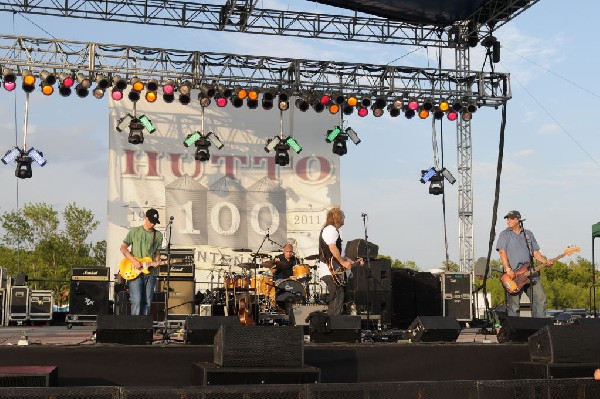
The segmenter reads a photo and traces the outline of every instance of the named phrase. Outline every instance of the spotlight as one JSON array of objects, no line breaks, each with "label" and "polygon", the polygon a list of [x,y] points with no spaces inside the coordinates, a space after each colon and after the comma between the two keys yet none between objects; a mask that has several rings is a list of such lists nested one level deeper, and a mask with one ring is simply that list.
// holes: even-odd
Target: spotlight
[{"label": "spotlight", "polygon": [[450,107],[450,105],[446,99],[441,99],[438,105],[439,110],[443,111],[441,112],[447,112]]},{"label": "spotlight", "polygon": [[429,190],[429,194],[436,195],[440,195],[444,193],[443,179],[441,175],[436,173],[435,175],[431,177],[430,182]]},{"label": "spotlight", "polygon": [[313,110],[317,113],[320,113],[324,111],[325,107],[321,102],[314,102],[312,105]]},{"label": "spotlight", "polygon": [[391,117],[398,117],[401,111],[401,108],[396,108],[393,104],[389,104],[387,108],[389,113]]},{"label": "spotlight", "polygon": [[351,115],[354,111],[354,107],[346,103],[346,104],[343,105],[342,111],[344,115]]},{"label": "spotlight", "polygon": [[438,107],[437,106],[433,113],[434,119],[439,120],[441,120],[442,119],[444,115],[444,111],[443,111]]},{"label": "spotlight", "polygon": [[206,138],[202,137],[195,142],[196,150],[195,154],[195,158],[197,161],[204,162],[208,161],[210,159],[210,155],[209,146],[212,144]]},{"label": "spotlight", "polygon": [[286,142],[280,141],[275,147],[275,163],[279,166],[283,166],[281,167],[288,165],[290,161],[290,157],[288,151],[290,147]]},{"label": "spotlight", "polygon": [[463,108],[462,104],[459,100],[455,100],[452,104],[452,109],[455,111],[459,112]]},{"label": "spotlight", "polygon": [[472,113],[467,111],[463,111],[461,115],[463,121],[471,121],[472,117]]},{"label": "spotlight", "polygon": [[51,72],[45,71],[47,70],[42,70],[40,73],[41,82],[40,83],[41,90],[44,95],[51,95],[54,91],[53,85],[56,83],[56,76]]},{"label": "spotlight", "polygon": [[267,93],[265,93],[264,95],[263,93],[262,104],[262,108],[266,110],[271,110],[273,107],[274,106],[273,99],[274,98],[272,94],[271,94],[267,96]]},{"label": "spotlight", "polygon": [[327,94],[322,94],[319,99],[319,101],[322,105],[327,106],[330,102],[332,100],[330,96]]},{"label": "spotlight", "polygon": [[335,102],[334,103],[338,105],[343,105],[341,104],[345,103],[345,98],[343,94],[338,93],[334,93],[331,95],[331,99]]},{"label": "spotlight", "polygon": [[222,96],[219,94],[218,93],[215,97],[216,103],[218,107],[226,107],[227,103],[227,98]]},{"label": "spotlight", "polygon": [[285,143],[293,150],[298,154],[302,151],[302,147],[299,144],[293,137],[289,136],[285,139]]},{"label": "spotlight", "polygon": [[450,171],[449,172],[446,168],[442,168],[442,169],[440,172],[443,177],[451,184],[453,185],[456,181],[456,178],[452,175]]},{"label": "spotlight", "polygon": [[174,101],[175,83],[173,80],[167,80],[163,85],[163,100],[167,103],[171,103]]},{"label": "spotlight", "polygon": [[289,95],[286,91],[279,93],[278,98],[278,108],[283,111],[288,110],[289,108]]},{"label": "spotlight", "polygon": [[419,106],[418,102],[416,98],[411,98],[408,103],[407,106],[409,110],[416,111],[419,107]]},{"label": "spotlight", "polygon": [[424,110],[431,111],[433,108],[433,103],[431,99],[425,99],[422,104],[421,108]]},{"label": "spotlight", "polygon": [[386,106],[387,102],[387,97],[383,95],[379,96],[375,99],[374,106],[377,108],[383,109]]},{"label": "spotlight", "polygon": [[222,84],[218,84],[216,88],[217,92],[215,95],[216,96],[220,96],[225,98],[229,98],[233,93],[234,90]]},{"label": "spotlight", "polygon": [[458,113],[456,111],[452,110],[449,110],[447,114],[447,119],[451,121],[455,121],[458,117]]},{"label": "spotlight", "polygon": [[87,97],[89,94],[89,89],[91,85],[91,81],[90,81],[89,77],[81,73],[79,73],[76,77],[78,82],[75,88],[75,91],[78,97],[83,98]]},{"label": "spotlight", "polygon": [[349,127],[345,129],[345,133],[352,141],[355,145],[358,145],[361,141],[356,132],[350,127]]},{"label": "spotlight", "polygon": [[2,71],[3,87],[8,91],[12,91],[14,90],[16,86],[15,82],[16,80],[16,76],[13,70],[9,68],[3,68]]},{"label": "spotlight", "polygon": [[256,99],[251,99],[249,95],[246,99],[246,103],[249,109],[256,109],[258,106],[258,100]]},{"label": "spotlight", "polygon": [[22,73],[22,89],[27,93],[31,93],[35,88],[35,83],[36,79],[31,72],[31,71],[27,70],[23,70]]},{"label": "spotlight", "polygon": [[426,119],[428,118],[430,113],[429,110],[423,108],[421,109],[420,109],[418,114],[421,119]]},{"label": "spotlight", "polygon": [[374,117],[381,117],[384,113],[384,108],[379,106],[377,103],[374,103],[371,108],[372,108],[372,112]]},{"label": "spotlight", "polygon": [[403,108],[404,104],[403,99],[400,97],[395,97],[391,104],[390,105],[394,108],[399,110]]},{"label": "spotlight", "polygon": [[72,92],[72,88],[73,86],[75,81],[71,73],[63,72],[58,75],[59,81],[58,91],[61,96],[66,97],[70,96]]},{"label": "spotlight", "polygon": [[1,159],[4,164],[7,164],[11,162],[16,161],[17,166],[15,172],[16,177],[23,179],[32,177],[32,167],[31,169],[32,160],[42,167],[46,165],[47,161],[44,157],[42,152],[36,150],[32,147],[26,152],[17,147],[13,147]]},{"label": "spotlight", "polygon": [[14,161],[17,157],[21,155],[21,150],[17,147],[13,147],[12,149],[8,150],[5,154],[1,159],[1,160],[5,165],[9,163]]},{"label": "spotlight", "polygon": [[[230,101],[232,105],[236,108],[239,108],[243,106],[243,99],[240,98],[234,94],[234,95],[231,96]],[[202,104],[202,101],[201,102]]]},{"label": "spotlight", "polygon": [[111,91],[111,98],[116,101],[120,101],[123,97],[123,90],[127,87],[127,83],[124,79],[117,75],[113,77],[113,87]]},{"label": "spotlight", "polygon": [[300,111],[305,112],[308,110],[310,105],[309,104],[304,98],[299,98],[295,100],[295,105]]},{"label": "spotlight", "polygon": [[424,184],[432,179],[431,178],[437,174],[437,173],[434,167],[432,167],[424,171],[423,169],[421,172],[421,176],[420,181],[423,185]]},{"label": "spotlight", "polygon": [[31,158],[25,155],[18,156],[16,161],[17,165],[15,172],[15,176],[21,179],[30,178],[32,177],[32,171],[31,162],[32,162]]},{"label": "spotlight", "polygon": [[157,100],[158,82],[155,80],[150,80],[147,82],[146,89],[145,98],[147,102],[152,103],[153,103]]},{"label": "spotlight", "polygon": [[275,97],[275,91],[272,89],[268,89],[263,92],[263,101],[268,101],[273,102],[273,101]]},{"label": "spotlight", "polygon": [[95,87],[102,89],[102,90],[106,90],[110,85],[110,83],[109,78],[104,75],[99,75],[101,74],[97,75],[96,74],[95,81],[97,86]]},{"label": "spotlight", "polygon": [[130,132],[128,136],[128,142],[135,145],[144,143],[143,131],[145,127],[143,123],[138,119],[134,117],[129,124],[129,128]]},{"label": "spotlight", "polygon": [[234,87],[234,91],[233,95],[239,99],[242,100],[246,99],[248,95],[248,91],[245,89],[240,87],[236,87],[235,89]]},{"label": "spotlight", "polygon": [[475,113],[477,110],[478,109],[476,105],[472,103],[469,103],[466,108],[468,112],[473,113]]},{"label": "spotlight", "polygon": [[150,119],[145,115],[141,115],[139,118],[139,120],[142,124],[148,133],[152,134],[153,133],[156,131],[156,128]]},{"label": "spotlight", "polygon": [[362,97],[360,101],[361,106],[365,107],[369,107],[371,105],[372,101],[370,96],[365,95],[365,96]]},{"label": "spotlight", "polygon": [[412,119],[415,115],[416,114],[415,110],[411,109],[406,109],[404,113],[406,119]]},{"label": "spotlight", "polygon": [[348,136],[343,133],[339,135],[338,135],[336,139],[334,140],[332,150],[333,153],[338,155],[341,156],[345,155],[347,152],[347,147],[346,143],[347,137]]},{"label": "spotlight", "polygon": [[141,98],[141,92],[144,88],[144,84],[138,77],[134,77],[131,79],[131,83],[132,87],[129,93],[128,92],[128,97],[130,101],[135,103],[136,102]]},{"label": "spotlight", "polygon": [[331,115],[332,114],[337,114],[339,112],[340,108],[341,107],[337,104],[334,103],[329,105],[328,109]]},{"label": "spotlight", "polygon": [[367,107],[361,106],[360,106],[357,108],[358,112],[357,112],[359,117],[365,117],[367,116],[369,112]]},{"label": "spotlight", "polygon": [[134,117],[130,114],[128,114],[123,117],[117,120],[117,124],[116,129],[119,132],[121,132],[128,128]]},{"label": "spotlight", "polygon": [[44,157],[42,152],[35,150],[32,146],[27,153],[27,156],[34,160],[38,165],[42,167],[46,165],[47,161]]},{"label": "spotlight", "polygon": [[212,143],[217,149],[221,149],[224,145],[217,135],[211,132],[205,135],[197,131],[187,136],[183,143],[185,147],[189,147],[193,144],[196,146],[195,159],[201,162],[209,161],[210,157],[210,153],[209,148]]},{"label": "spotlight", "polygon": [[97,86],[93,91],[93,96],[98,99],[102,99],[103,98],[105,93],[104,89],[101,88]]},{"label": "spotlight", "polygon": [[331,143],[338,135],[342,133],[341,129],[338,125],[331,130],[328,130],[325,137],[325,141],[328,143]]},{"label": "spotlight", "polygon": [[257,88],[251,88],[247,93],[248,99],[258,101],[259,93],[259,89]]},{"label": "spotlight", "polygon": [[191,99],[190,95],[191,89],[191,83],[188,81],[184,81],[179,87],[179,102],[183,105],[187,105],[190,103]]},{"label": "spotlight", "polygon": [[201,107],[208,107],[211,103],[211,99],[204,93],[200,92],[198,95],[198,99],[200,103]]},{"label": "spotlight", "polygon": [[279,136],[275,136],[275,137],[268,139],[266,144],[264,148],[265,152],[269,153],[275,150],[276,145],[279,144],[279,143],[281,140]]},{"label": "spotlight", "polygon": [[353,107],[357,106],[358,102],[358,100],[356,96],[354,95],[350,95],[346,100],[346,104],[351,107]]},{"label": "spotlight", "polygon": [[202,83],[200,87],[200,93],[209,98],[213,97],[217,94],[217,90],[214,85],[206,83]]}]

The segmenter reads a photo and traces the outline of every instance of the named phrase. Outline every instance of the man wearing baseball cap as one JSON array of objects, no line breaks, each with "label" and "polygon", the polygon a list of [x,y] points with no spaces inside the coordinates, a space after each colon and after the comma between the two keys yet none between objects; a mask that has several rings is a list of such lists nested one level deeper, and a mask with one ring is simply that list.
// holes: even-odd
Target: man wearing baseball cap
[{"label": "man wearing baseball cap", "polygon": [[[155,209],[151,208],[146,211],[144,219],[144,223],[140,226],[134,227],[129,230],[120,248],[121,252],[131,263],[135,269],[140,270],[144,269],[139,259],[149,257],[156,261],[160,261],[160,250],[163,239],[162,233],[156,230],[154,226],[160,223],[159,218],[159,212]],[[128,281],[132,315],[149,315],[150,311],[153,294],[157,279],[158,272],[157,268],[152,267],[149,274],[140,273],[135,279]]]},{"label": "man wearing baseball cap", "polygon": [[[553,264],[546,257],[541,254],[539,246],[532,232],[523,228],[523,219],[519,211],[515,210],[511,210],[504,217],[508,227],[500,233],[496,247],[506,274],[513,280],[516,273],[524,267],[533,269],[533,257],[542,263]],[[546,295],[538,272],[530,276],[531,283],[524,286],[520,292],[513,294],[507,293],[507,312],[509,316],[519,316],[520,301],[523,291],[525,291],[531,302],[532,317],[541,318],[546,317]]]}]

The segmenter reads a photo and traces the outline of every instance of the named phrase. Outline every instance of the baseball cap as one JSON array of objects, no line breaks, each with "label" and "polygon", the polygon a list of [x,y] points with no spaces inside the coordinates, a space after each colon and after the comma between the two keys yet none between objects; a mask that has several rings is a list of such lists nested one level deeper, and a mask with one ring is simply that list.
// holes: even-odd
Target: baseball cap
[{"label": "baseball cap", "polygon": [[521,219],[521,215],[519,211],[514,210],[510,210],[504,217],[504,219],[510,218],[514,218]]},{"label": "baseball cap", "polygon": [[146,216],[151,223],[156,224],[160,224],[159,218],[159,214],[157,210],[153,208],[151,208],[146,211]]}]

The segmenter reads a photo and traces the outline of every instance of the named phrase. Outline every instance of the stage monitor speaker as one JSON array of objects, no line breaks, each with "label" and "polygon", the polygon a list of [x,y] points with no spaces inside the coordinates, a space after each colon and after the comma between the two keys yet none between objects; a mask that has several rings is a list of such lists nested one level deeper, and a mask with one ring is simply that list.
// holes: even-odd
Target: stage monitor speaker
[{"label": "stage monitor speaker", "polygon": [[109,313],[109,281],[71,281],[69,295],[69,314],[76,315],[97,315]]},{"label": "stage monitor speaker", "polygon": [[593,325],[547,325],[531,335],[528,339],[530,355],[532,361],[536,361],[552,363],[600,363],[600,325]]},{"label": "stage monitor speaker", "polygon": [[352,316],[348,315],[330,316],[323,312],[315,312],[310,315],[310,342],[321,343],[343,342],[352,343],[361,342],[361,316]]},{"label": "stage monitor speaker", "polygon": [[345,250],[345,256],[349,258],[354,259],[363,258],[366,263],[366,258],[373,259],[377,258],[379,246],[363,239],[356,239],[347,242]]},{"label": "stage monitor speaker", "polygon": [[415,342],[452,342],[456,341],[461,331],[461,327],[457,320],[453,317],[431,316],[418,316],[411,324],[408,328],[407,333],[407,338]]},{"label": "stage monitor speaker", "polygon": [[97,319],[96,342],[101,343],[113,343],[131,345],[147,345],[152,344],[153,336],[153,323],[151,315],[136,316],[128,315],[98,315]]},{"label": "stage monitor speaker", "polygon": [[303,329],[299,326],[260,326],[224,325],[219,328],[214,340],[214,363],[224,367],[302,367],[304,362]]},{"label": "stage monitor speaker", "polygon": [[240,320],[238,316],[188,316],[185,320],[184,329],[185,327],[184,337],[184,341],[186,344],[199,345],[213,345],[215,337],[219,328],[224,325],[229,326],[240,326]]},{"label": "stage monitor speaker", "polygon": [[[169,307],[168,314],[171,315],[189,315],[194,314],[194,299],[195,301],[194,292],[195,284],[194,280],[171,280],[169,282],[168,307]],[[167,281],[163,279],[159,280],[158,289],[159,292],[167,292]]]},{"label": "stage monitor speaker", "polygon": [[527,317],[505,316],[501,322],[501,327],[497,334],[497,339],[499,343],[512,342],[527,342],[529,336],[530,336],[545,326],[552,324],[552,318],[535,318]]}]

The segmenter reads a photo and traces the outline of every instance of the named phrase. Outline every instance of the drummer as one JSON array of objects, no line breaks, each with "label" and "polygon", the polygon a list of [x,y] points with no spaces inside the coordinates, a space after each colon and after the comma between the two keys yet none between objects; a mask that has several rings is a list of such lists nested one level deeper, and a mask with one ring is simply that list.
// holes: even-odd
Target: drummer
[{"label": "drummer", "polygon": [[293,267],[299,264],[299,260],[294,254],[293,248],[292,244],[288,243],[283,248],[283,253],[277,256],[273,260],[275,265],[271,268],[271,272],[273,276],[273,280],[276,282],[292,277],[293,273]]}]

